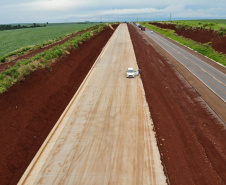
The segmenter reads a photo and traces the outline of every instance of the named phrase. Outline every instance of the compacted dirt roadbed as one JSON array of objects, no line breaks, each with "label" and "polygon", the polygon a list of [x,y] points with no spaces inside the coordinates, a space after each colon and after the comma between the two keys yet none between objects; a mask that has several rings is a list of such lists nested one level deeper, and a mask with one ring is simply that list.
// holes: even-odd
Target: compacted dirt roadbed
[{"label": "compacted dirt roadbed", "polygon": [[59,126],[51,137],[44,149],[25,179],[24,184],[95,184],[100,185],[109,184],[132,185],[143,184],[162,185],[166,184],[166,178],[161,163],[160,156],[155,138],[155,134],[152,129],[152,123],[140,76],[133,79],[127,79],[125,72],[128,67],[133,67],[137,69],[136,59],[126,24],[121,24],[117,29],[107,45],[105,49],[98,59],[85,82],[73,99],[62,119],[58,122]]},{"label": "compacted dirt roadbed", "polygon": [[31,161],[54,125],[68,104],[83,80],[103,48],[114,31],[109,28],[85,43],[81,44],[79,49],[70,51],[70,54],[60,59],[60,62],[55,63],[51,72],[46,69],[38,70],[30,75],[23,81],[15,85],[6,92],[0,95],[0,152],[0,184],[16,184]]},{"label": "compacted dirt roadbed", "polygon": [[162,160],[166,168],[170,184],[186,185],[199,184],[204,184],[213,185],[226,183],[226,155],[225,151],[226,145],[226,128],[225,124],[212,110],[195,90],[176,70],[152,45],[136,27],[129,25],[129,29],[131,36],[138,64],[141,69],[141,76],[144,86],[146,96],[154,124],[157,135],[159,148],[162,153]]}]

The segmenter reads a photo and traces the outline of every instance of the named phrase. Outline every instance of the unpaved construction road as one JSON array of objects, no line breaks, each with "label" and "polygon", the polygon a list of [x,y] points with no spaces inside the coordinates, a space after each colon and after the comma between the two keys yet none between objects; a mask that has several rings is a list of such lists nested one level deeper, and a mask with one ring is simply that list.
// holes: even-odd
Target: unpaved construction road
[{"label": "unpaved construction road", "polygon": [[127,79],[125,71],[129,67],[138,68],[132,44],[126,24],[121,24],[115,32],[100,56],[81,87],[72,100],[65,112],[57,123],[56,130],[50,134],[48,139],[39,152],[25,173],[20,182],[24,184],[118,184],[166,184],[166,178],[164,174],[156,141],[153,126],[140,77],[132,79]]},{"label": "unpaved construction road", "polygon": [[[6,92],[0,95],[0,144],[1,148],[0,157],[0,184],[9,185],[13,185],[17,184],[26,169],[32,160],[61,115],[67,106],[95,62],[100,53],[110,38],[114,31],[110,27],[106,27],[101,33],[93,37],[79,46],[79,49],[74,49],[70,50],[70,54],[61,57],[52,65],[50,70],[44,68],[33,72],[22,81],[17,83]],[[114,28],[118,27],[114,24]]]}]

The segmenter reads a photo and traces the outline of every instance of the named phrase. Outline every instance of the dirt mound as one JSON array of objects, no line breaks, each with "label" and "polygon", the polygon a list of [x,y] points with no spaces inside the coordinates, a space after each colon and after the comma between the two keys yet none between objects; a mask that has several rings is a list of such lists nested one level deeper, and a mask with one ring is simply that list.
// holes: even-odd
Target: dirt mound
[{"label": "dirt mound", "polygon": [[196,91],[175,69],[151,44],[150,41],[145,38],[143,33],[134,26],[129,25],[129,29],[139,68],[141,69],[141,76],[150,110],[157,136],[159,148],[162,154],[162,161],[165,167],[165,171],[168,176],[170,184],[190,185],[195,184],[206,184],[213,185],[226,183],[226,165],[225,167],[226,159],[225,149],[226,147],[226,135],[225,124],[209,107]]},{"label": "dirt mound", "polygon": [[176,25],[172,24],[151,23],[150,23],[151,24],[157,26],[161,28],[174,30],[178,35],[188,38],[201,43],[211,43],[211,46],[217,51],[226,54],[226,36],[220,37],[216,31],[211,30],[199,29],[195,29],[177,28]]},{"label": "dirt mound", "polygon": [[82,44],[78,50],[72,50],[69,55],[63,57],[51,67],[52,70],[43,69],[36,71],[30,75],[23,81],[16,84],[6,92],[0,95],[0,144],[1,148],[0,157],[0,174],[1,184],[16,184],[33,158],[47,136],[75,93],[101,51],[114,31],[108,27],[100,34],[88,41]]}]

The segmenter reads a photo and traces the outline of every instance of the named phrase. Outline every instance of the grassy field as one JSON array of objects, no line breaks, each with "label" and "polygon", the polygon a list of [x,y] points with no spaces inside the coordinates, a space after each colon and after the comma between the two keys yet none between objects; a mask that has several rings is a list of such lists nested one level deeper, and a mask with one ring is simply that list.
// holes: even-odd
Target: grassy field
[{"label": "grassy field", "polygon": [[221,36],[226,34],[226,19],[207,19],[205,20],[184,20],[166,21],[160,21],[163,23],[169,23],[177,25],[177,27],[197,28],[209,29],[213,30],[218,31]]},{"label": "grassy field", "polygon": [[63,24],[49,24],[45,27],[35,28],[27,28],[23,29],[11,30],[1,31],[0,34],[0,58],[16,50],[27,47],[28,46],[32,46],[41,44],[47,41],[63,37],[68,34],[70,34],[75,32],[81,30],[97,25],[97,23],[81,24],[69,23],[65,23]]},{"label": "grassy field", "polygon": [[182,44],[187,46],[200,53],[216,61],[217,62],[221,63],[222,65],[226,66],[226,55],[221,53],[216,52],[210,45],[206,44],[202,44],[192,40],[186,38],[181,36],[178,36],[174,31],[174,30],[167,29],[163,29],[156,26],[150,24],[146,22],[147,23],[141,23],[148,28],[149,28],[155,31],[172,39]]},{"label": "grassy field", "polygon": [[62,45],[58,45],[48,50],[46,50],[40,53],[29,59],[25,59],[16,63],[15,65],[10,67],[6,70],[0,73],[0,94],[4,92],[15,83],[24,79],[25,76],[36,70],[40,68],[46,67],[47,69],[51,70],[51,64],[54,63],[59,56],[69,54],[71,49],[74,48],[78,48],[80,44],[88,40],[95,35],[99,34],[104,28],[105,27],[110,25],[107,24],[103,24],[98,27],[93,28],[90,30],[82,34],[75,37],[73,37],[63,44]]}]

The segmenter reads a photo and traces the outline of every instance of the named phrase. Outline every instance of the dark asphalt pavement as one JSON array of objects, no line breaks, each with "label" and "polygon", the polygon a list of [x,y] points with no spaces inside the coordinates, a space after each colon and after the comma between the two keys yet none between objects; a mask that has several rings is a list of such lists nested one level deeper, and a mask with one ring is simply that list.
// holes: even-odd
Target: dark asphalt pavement
[{"label": "dark asphalt pavement", "polygon": [[217,95],[225,102],[226,102],[226,74],[225,74],[211,66],[210,65],[191,54],[180,47],[171,42],[163,37],[159,35],[154,32],[149,31],[151,30],[146,29],[145,34],[146,34],[164,49],[170,54],[185,67],[192,73],[200,80]]}]

